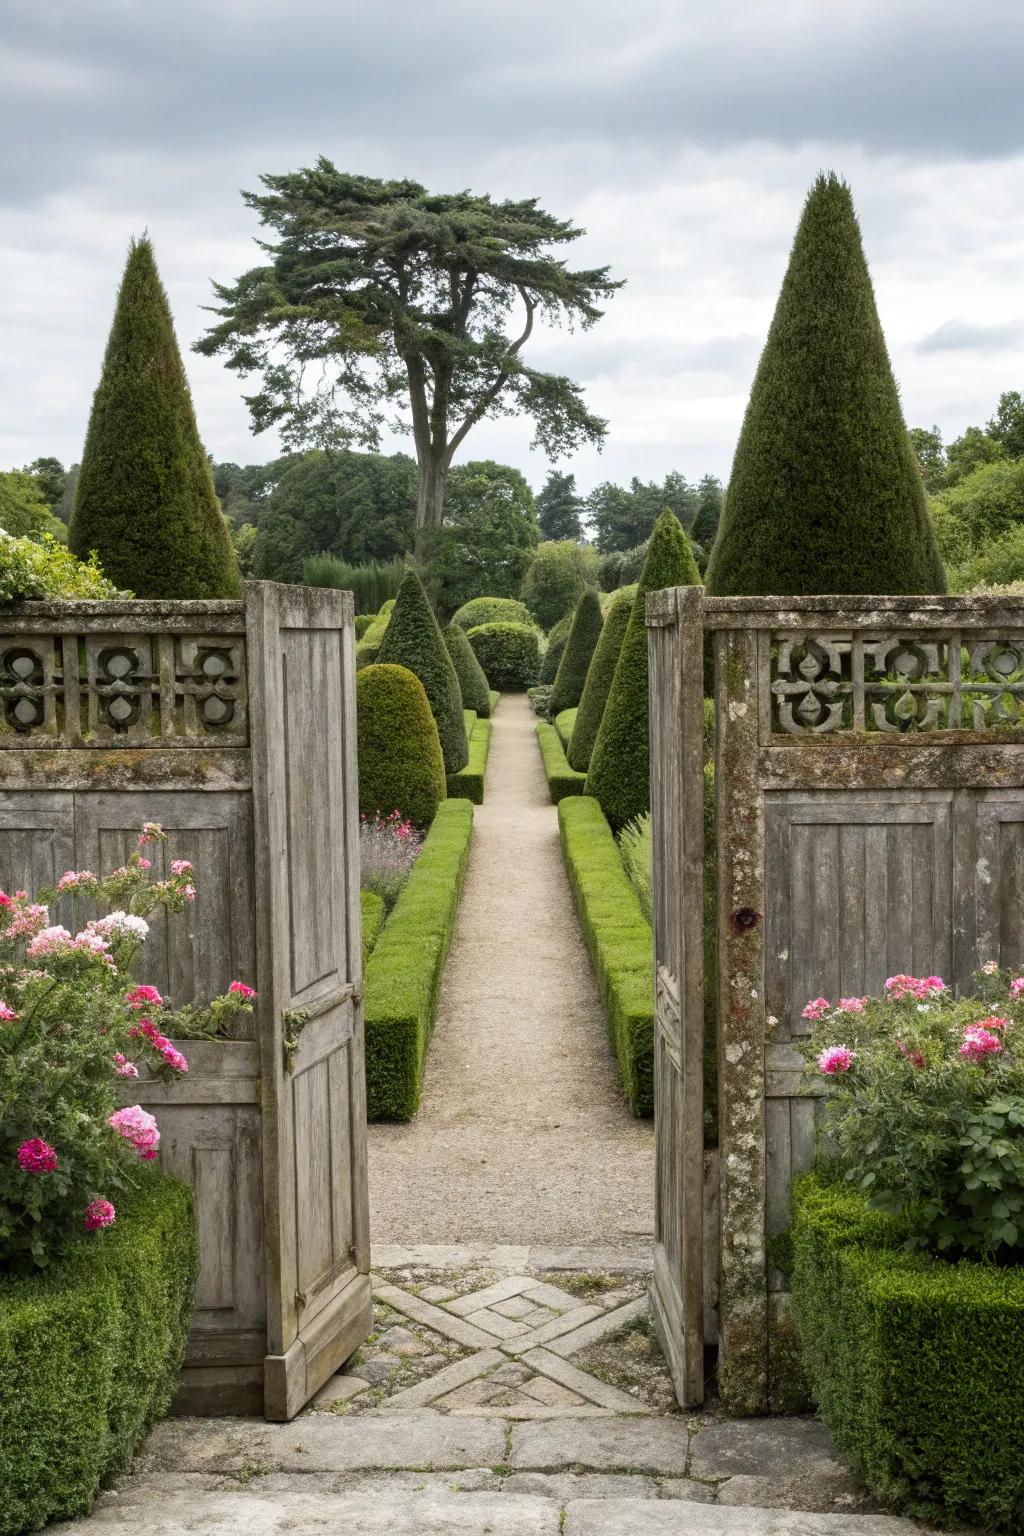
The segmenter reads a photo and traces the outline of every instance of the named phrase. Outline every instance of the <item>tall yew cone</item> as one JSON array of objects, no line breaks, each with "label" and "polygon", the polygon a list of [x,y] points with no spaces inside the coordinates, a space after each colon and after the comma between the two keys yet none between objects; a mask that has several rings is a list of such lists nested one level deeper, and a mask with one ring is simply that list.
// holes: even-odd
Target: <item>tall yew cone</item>
[{"label": "tall yew cone", "polygon": [[461,689],[457,673],[420,579],[415,571],[409,569],[403,577],[391,615],[376,657],[377,663],[403,666],[415,674],[423,685],[438,729],[446,773],[456,773],[467,765],[468,753]]},{"label": "tall yew cone", "polygon": [[722,518],[707,570],[707,592],[714,594],[940,593],[946,590],[945,574],[932,532],[921,473],[908,437],[879,319],[849,187],[833,174],[819,176],[808,195],[767,341],[758,367],[735,456]]},{"label": "tall yew cone", "polygon": [[608,821],[616,830],[650,809],[649,786],[648,669],[645,603],[646,593],[666,587],[699,584],[700,578],[687,536],[675,514],[667,509],[659,518],[652,534],[589,766],[584,792],[597,798]]},{"label": "tall yew cone", "polygon": [[241,580],[227,527],[215,493],[210,467],[199,437],[189,388],[176,341],[168,301],[157,271],[151,242],[146,237],[131,244],[89,424],[69,530],[69,546],[83,559],[95,549],[105,572],[116,584],[146,598],[198,599],[235,596],[241,591]]}]

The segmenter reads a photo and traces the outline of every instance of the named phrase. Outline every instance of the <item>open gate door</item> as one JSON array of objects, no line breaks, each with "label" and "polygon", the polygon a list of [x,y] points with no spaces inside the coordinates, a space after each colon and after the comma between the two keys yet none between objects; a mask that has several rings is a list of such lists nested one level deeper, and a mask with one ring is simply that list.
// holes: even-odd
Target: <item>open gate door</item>
[{"label": "open gate door", "polygon": [[365,1338],[371,1329],[361,957],[353,599],[350,593],[260,583],[249,590],[246,608],[249,667],[254,675],[254,697],[266,700],[262,717],[251,722],[258,952],[267,1262],[267,1338],[264,1411],[269,1420],[290,1420]]},{"label": "open gate door", "polygon": [[651,1295],[653,1315],[681,1406],[699,1405],[704,1395],[703,1215],[703,665],[702,588],[690,587],[659,591],[647,597],[655,962],[654,1080],[656,1155],[655,1246]]}]

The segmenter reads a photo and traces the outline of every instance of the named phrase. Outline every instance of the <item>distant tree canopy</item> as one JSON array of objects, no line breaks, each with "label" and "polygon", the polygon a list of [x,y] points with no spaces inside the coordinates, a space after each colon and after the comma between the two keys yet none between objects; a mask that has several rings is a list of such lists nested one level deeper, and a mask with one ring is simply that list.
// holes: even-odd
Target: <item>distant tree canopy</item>
[{"label": "distant tree canopy", "polygon": [[706,475],[699,486],[689,484],[684,476],[677,471],[671,471],[662,482],[644,482],[634,476],[627,488],[610,482],[599,483],[586,499],[587,514],[594,527],[597,547],[602,555],[634,548],[648,539],[659,516],[666,510],[671,510],[686,530],[692,528],[701,506],[702,487],[718,482]]},{"label": "distant tree canopy", "polygon": [[265,192],[242,195],[274,237],[260,243],[266,260],[230,285],[215,284],[217,322],[196,347],[208,355],[221,354],[236,373],[262,375],[262,388],[248,400],[255,430],[278,426],[288,446],[353,444],[376,449],[381,427],[397,409],[402,425],[411,424],[417,467],[415,521],[420,557],[428,558],[443,515],[445,482],[456,452],[480,420],[513,414],[533,418],[536,444],[552,458],[603,438],[606,424],[585,407],[581,388],[569,378],[530,367],[523,354],[535,323],[590,327],[619,285],[604,267],[572,271],[557,253],[584,232],[542,210],[535,199],[499,202],[467,192],[437,196],[412,180],[382,181],[341,172],[323,156],[313,166],[289,174],[262,176]]},{"label": "distant tree canopy", "polygon": [[44,532],[62,536],[64,532],[63,526],[53,515],[49,501],[36,475],[30,470],[13,470],[0,473],[0,529],[14,537],[28,536],[38,539]]},{"label": "distant tree canopy", "polygon": [[582,540],[584,502],[577,492],[574,474],[551,470],[543,487],[536,497],[537,519],[541,537],[546,541]]},{"label": "distant tree canopy", "polygon": [[526,479],[517,469],[490,461],[472,461],[452,467],[447,479],[443,527],[437,536],[430,574],[439,610],[447,616],[475,596],[516,597],[539,541],[533,494]]},{"label": "distant tree canopy", "polygon": [[1012,390],[1001,393],[994,415],[984,427],[970,425],[956,438],[944,446],[939,428],[910,428],[910,437],[921,468],[926,489],[932,494],[956,486],[982,466],[1006,460],[1013,461],[1024,457],[1024,396],[1020,391]]}]

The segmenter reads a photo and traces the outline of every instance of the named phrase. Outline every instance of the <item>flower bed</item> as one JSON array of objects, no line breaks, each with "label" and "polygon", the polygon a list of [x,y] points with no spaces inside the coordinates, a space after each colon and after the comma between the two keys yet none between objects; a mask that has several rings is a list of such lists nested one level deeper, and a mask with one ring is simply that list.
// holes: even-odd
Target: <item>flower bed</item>
[{"label": "flower bed", "polygon": [[634,1114],[640,1117],[653,1114],[653,936],[621,860],[615,838],[597,800],[582,795],[561,801],[558,812],[563,856],[604,1005],[624,1093]]},{"label": "flower bed", "polygon": [[468,800],[450,799],[442,802],[392,913],[383,928],[367,966],[364,987],[367,1112],[370,1119],[408,1120],[418,1108],[427,1046],[434,1021],[441,980],[455,922],[468,857],[473,821],[473,806]]},{"label": "flower bed", "polygon": [[101,1487],[123,1470],[152,1423],[169,1408],[184,1353],[199,1257],[190,1189],[150,1168],[138,1168],[129,1194],[118,1201],[117,1222],[75,1245],[49,1268],[32,1274],[0,1276],[0,1536],[32,1530],[49,1521],[85,1513]]},{"label": "flower bed", "polygon": [[587,775],[573,770],[569,765],[562,742],[555,727],[544,721],[539,721],[536,728],[551,802],[558,805],[566,796],[584,795]]}]

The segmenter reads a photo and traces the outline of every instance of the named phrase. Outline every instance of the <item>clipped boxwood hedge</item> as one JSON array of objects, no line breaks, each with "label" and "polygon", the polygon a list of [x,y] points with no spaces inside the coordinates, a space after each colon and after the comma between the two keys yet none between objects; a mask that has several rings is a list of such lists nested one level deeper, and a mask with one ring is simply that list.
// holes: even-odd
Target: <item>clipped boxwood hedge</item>
[{"label": "clipped boxwood hedge", "polygon": [[478,716],[487,717],[491,713],[490,694],[488,680],[470,645],[465,631],[459,625],[449,625],[443,632],[443,637],[459,681],[463,706],[474,711]]},{"label": "clipped boxwood hedge", "polygon": [[34,1276],[0,1276],[0,1534],[9,1536],[88,1511],[100,1488],[124,1471],[150,1426],[167,1412],[177,1384],[190,1322],[199,1251],[190,1188],[142,1165],[135,1189],[116,1198],[118,1213],[115,1225],[78,1243],[51,1268]]},{"label": "clipped boxwood hedge", "polygon": [[427,838],[368,962],[364,982],[367,1111],[369,1119],[409,1120],[419,1106],[425,1056],[435,1017],[441,980],[455,922],[468,857],[473,823],[473,805],[466,799],[447,799],[439,808]]},{"label": "clipped boxwood hedge", "polygon": [[406,667],[418,677],[423,686],[437,726],[446,772],[455,772],[465,766],[468,755],[468,745],[462,713],[463,703],[458,676],[421,582],[415,571],[409,570],[403,578],[377,657],[379,663]]},{"label": "clipped boxwood hedge", "polygon": [[585,794],[586,774],[575,772],[568,763],[563,745],[556,727],[545,721],[539,721],[536,728],[550,798],[553,804],[558,804],[565,796]]},{"label": "clipped boxwood hedge", "polygon": [[574,612],[570,631],[556,673],[550,703],[550,711],[553,717],[566,709],[579,707],[589,668],[604,623],[598,593],[589,587],[581,596]]},{"label": "clipped boxwood hedge", "polygon": [[562,799],[558,811],[563,856],[605,1008],[624,1093],[635,1116],[653,1115],[653,936],[623,865],[613,833],[596,800],[589,796]]},{"label": "clipped boxwood hedge", "polygon": [[539,680],[541,684],[553,685],[572,624],[572,614],[567,614],[548,632],[546,648],[542,659]]},{"label": "clipped boxwood hedge", "polygon": [[613,593],[606,609],[603,627],[589,665],[572,738],[567,749],[567,756],[572,767],[585,772],[588,767],[613,679],[622,643],[626,632],[637,587],[634,583]]},{"label": "clipped boxwood hedge", "polygon": [[374,663],[356,673],[358,787],[360,813],[371,816],[378,811],[385,815],[397,809],[419,829],[429,826],[446,794],[445,768],[439,735],[422,682],[404,666]]},{"label": "clipped boxwood hedge", "polygon": [[490,716],[493,717],[501,697],[499,690],[492,689],[489,691],[490,705]]},{"label": "clipped boxwood hedge", "polygon": [[563,746],[567,750],[575,724],[578,708],[575,707],[563,710],[556,715],[553,722]]},{"label": "clipped boxwood hedge", "polygon": [[956,1522],[1016,1532],[1024,1531],[1024,1414],[1021,1410],[1021,1383],[1024,1378],[1024,1268],[948,1262],[902,1249],[906,1231],[896,1222],[869,1209],[862,1194],[808,1174],[795,1183],[791,1282],[803,1365],[820,1411],[840,1451],[852,1460],[872,1492],[902,1512],[945,1524]]},{"label": "clipped boxwood hedge", "polygon": [[539,632],[531,625],[515,623],[496,622],[475,627],[468,632],[468,639],[491,685],[502,691],[523,691],[537,684],[541,660]]},{"label": "clipped boxwood hedge", "polygon": [[385,905],[382,897],[373,891],[363,890],[360,894],[360,902],[363,960],[364,967],[374,947],[386,917]]},{"label": "clipped boxwood hedge", "polygon": [[484,800],[484,785],[492,731],[490,719],[475,720],[469,739],[469,758],[466,766],[459,773],[447,775],[447,790],[449,798],[462,798],[470,800],[474,804],[482,804]]},{"label": "clipped boxwood hedge", "polygon": [[450,622],[467,631],[477,626],[498,622],[508,622],[533,626],[534,620],[529,608],[520,600],[501,597],[482,596],[465,602],[453,615]]}]

